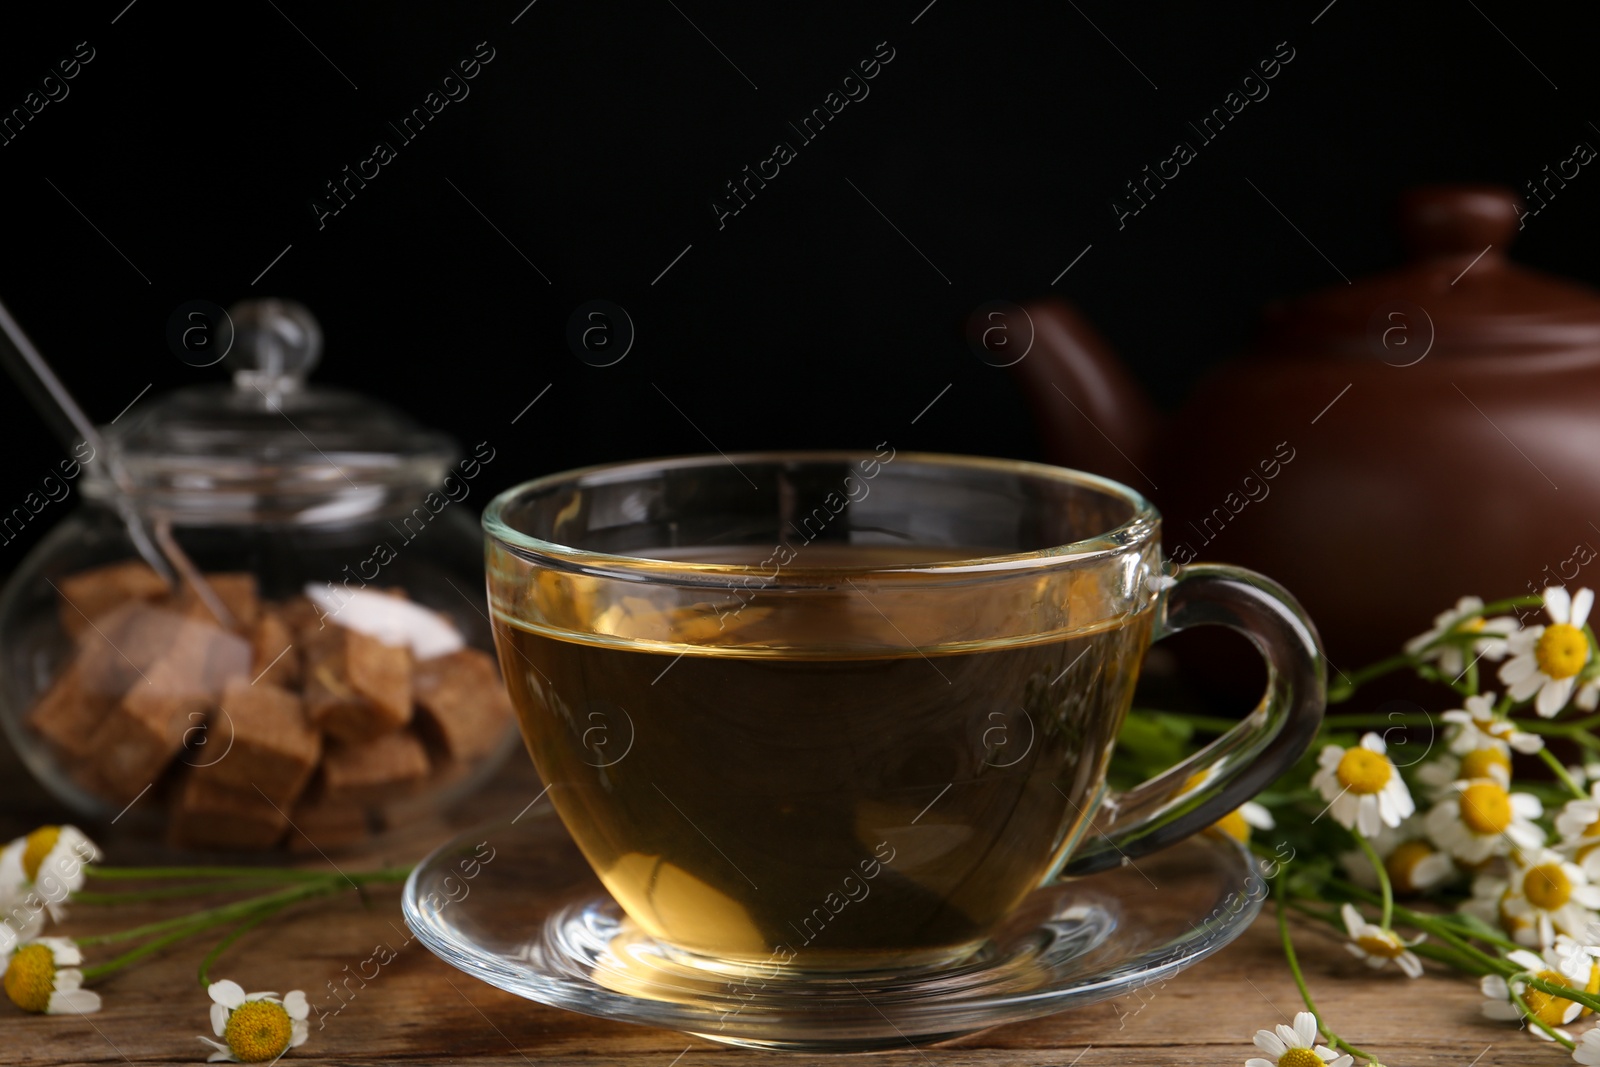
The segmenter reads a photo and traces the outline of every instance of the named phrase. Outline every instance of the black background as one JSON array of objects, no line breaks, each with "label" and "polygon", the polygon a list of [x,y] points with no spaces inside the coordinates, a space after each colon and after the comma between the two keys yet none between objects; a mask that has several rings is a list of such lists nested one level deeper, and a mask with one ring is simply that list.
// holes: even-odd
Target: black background
[{"label": "black background", "polygon": [[[1039,447],[1015,381],[972,355],[961,337],[962,321],[983,302],[1058,293],[1085,308],[1162,406],[1174,406],[1208,367],[1247,345],[1262,304],[1392,265],[1401,255],[1390,221],[1395,193],[1416,181],[1524,182],[1599,136],[1591,36],[1569,20],[1577,5],[1509,2],[1071,3],[714,4],[708,0],[602,5],[563,0],[329,5],[263,0],[229,6],[117,0],[8,15],[0,46],[0,111],[10,111],[84,40],[96,56],[0,155],[5,220],[0,294],[96,420],[109,421],[135,397],[225,376],[180,362],[163,339],[169,315],[183,302],[278,294],[303,301],[322,319],[327,345],[317,379],[370,393],[471,444],[487,438],[499,451],[483,490],[575,465],[654,454],[787,447],[909,448],[1034,457]],[[1282,41],[1295,59],[1148,207],[1119,230],[1110,199],[1157,161]],[[1591,248],[1600,180],[1581,173],[1519,236],[1513,256],[1550,271],[1600,282]],[[0,391],[0,510],[9,511],[66,453],[10,385]],[[622,304],[638,330],[628,358],[605,369],[580,362],[564,340],[570,314],[592,298]],[[882,41],[895,56],[812,144],[801,146],[786,124],[809,112]],[[495,57],[410,145],[388,130],[482,41]],[[799,156],[719,230],[711,199],[783,139]],[[383,138],[398,156],[320,230],[310,202]],[[0,552],[8,571],[54,518],[49,512]]]}]

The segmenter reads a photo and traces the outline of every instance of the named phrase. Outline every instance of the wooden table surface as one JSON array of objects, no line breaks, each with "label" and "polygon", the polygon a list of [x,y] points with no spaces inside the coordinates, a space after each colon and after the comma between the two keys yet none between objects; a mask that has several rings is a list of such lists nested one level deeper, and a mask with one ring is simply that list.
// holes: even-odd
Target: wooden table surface
[{"label": "wooden table surface", "polygon": [[[326,983],[367,959],[381,942],[398,956],[319,1029],[286,1062],[356,1065],[384,1062],[464,1063],[512,1067],[613,1064],[657,1067],[924,1064],[952,1067],[1095,1067],[1100,1064],[1240,1067],[1255,1052],[1250,1040],[1256,1029],[1291,1019],[1299,1003],[1268,912],[1236,943],[1156,989],[1037,1020],[997,1028],[922,1050],[843,1056],[757,1051],[721,1046],[668,1031],[610,1022],[534,1004],[471,979],[440,961],[410,938],[401,918],[398,885],[374,888],[365,907],[353,893],[301,906],[246,934],[220,961],[213,976],[236,978],[249,990],[303,988],[314,1003],[328,998]],[[1297,925],[1297,943],[1319,1007],[1331,1025],[1393,1067],[1572,1063],[1564,1052],[1515,1029],[1481,1019],[1476,981],[1439,970],[1412,982],[1395,973],[1371,974],[1323,929]],[[203,936],[100,984],[103,1012],[84,1017],[31,1017],[0,1000],[0,1064],[203,1063],[206,1052],[195,1036],[210,1035],[207,997],[194,976],[210,941]],[[346,871],[414,861],[456,828],[515,813],[539,792],[531,766],[516,752],[492,785],[439,824],[416,828],[406,840],[335,860]],[[0,767],[0,831],[9,837],[62,815],[6,756]],[[85,935],[179,914],[181,905],[165,903],[109,908],[79,904],[60,933]],[[140,862],[136,842],[103,840],[115,862]]]}]

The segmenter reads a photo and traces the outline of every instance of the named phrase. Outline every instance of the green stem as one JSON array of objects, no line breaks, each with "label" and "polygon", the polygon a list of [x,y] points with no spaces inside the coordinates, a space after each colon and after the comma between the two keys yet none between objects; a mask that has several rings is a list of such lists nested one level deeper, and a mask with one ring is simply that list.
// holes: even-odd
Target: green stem
[{"label": "green stem", "polygon": [[1588,800],[1590,795],[1575,782],[1557,757],[1547,748],[1541,748],[1538,753],[1540,757],[1551,769],[1556,776],[1577,799]]},{"label": "green stem", "polygon": [[1380,924],[1383,930],[1389,931],[1392,923],[1394,904],[1392,884],[1384,863],[1368,840],[1362,835],[1352,830],[1351,833],[1372,865],[1379,885],[1382,898],[1382,916]]},{"label": "green stem", "polygon": [[[1570,1050],[1576,1047],[1575,1043],[1539,1018],[1531,1009],[1512,984],[1513,978],[1507,977],[1507,987],[1511,998],[1523,1014],[1525,1019],[1535,1025],[1553,1040],[1558,1042]],[[1526,971],[1519,974],[1525,975]]]},{"label": "green stem", "polygon": [[[92,865],[83,868],[83,873],[90,877],[112,880],[148,880],[193,878],[206,879],[253,879],[296,882],[315,881],[330,877],[327,872],[284,868],[203,866],[191,867],[107,867]],[[400,881],[409,875],[411,867],[359,872],[341,876],[359,884],[368,881]]]},{"label": "green stem", "polygon": [[211,882],[164,887],[157,889],[122,892],[78,892],[71,895],[72,902],[86,904],[109,905],[194,896],[229,893],[281,884],[279,880],[238,879],[225,882]]},{"label": "green stem", "polygon": [[[1239,720],[1184,712],[1160,710],[1154,712],[1163,717],[1179,720],[1203,732],[1220,734],[1225,733],[1238,725]],[[1156,709],[1135,709],[1138,710],[1153,711]]]},{"label": "green stem", "polygon": [[[201,913],[205,918],[194,917],[185,925],[179,926],[162,936],[108,961],[83,969],[84,982],[99,980],[171,945],[206,929],[225,924],[242,916]],[[266,905],[267,898],[259,898],[255,906],[273,913],[292,903],[337,891],[337,885],[331,882],[325,885],[297,887],[292,891],[294,895],[278,894],[281,903]],[[78,942],[81,946],[96,939],[80,938]]]},{"label": "green stem", "polygon": [[261,923],[277,914],[292,902],[268,906],[237,926],[212,949],[201,962],[198,973],[199,981],[202,989],[208,988],[210,981],[208,975],[209,969],[221,954],[242,936]]},{"label": "green stem", "polygon": [[1338,683],[1328,688],[1327,702],[1331,704],[1344,702],[1350,698],[1361,685],[1384,675],[1416,663],[1416,658],[1408,653],[1401,653],[1359,669],[1346,676]]},{"label": "green stem", "polygon": [[1333,1046],[1372,1062],[1376,1062],[1376,1057],[1352,1045],[1334,1033],[1325,1025],[1313,1002],[1297,958],[1289,932],[1283,897],[1280,893],[1277,903],[1277,923],[1284,954],[1294,980],[1307,1009],[1316,1020],[1318,1028]]},{"label": "green stem", "polygon": [[112,933],[77,938],[78,945],[89,946],[131,940],[193,927],[200,928],[248,916],[257,909],[281,901],[292,901],[334,890],[339,884],[336,876],[324,876],[320,882],[295,886],[229,904],[174,918],[155,922]]}]

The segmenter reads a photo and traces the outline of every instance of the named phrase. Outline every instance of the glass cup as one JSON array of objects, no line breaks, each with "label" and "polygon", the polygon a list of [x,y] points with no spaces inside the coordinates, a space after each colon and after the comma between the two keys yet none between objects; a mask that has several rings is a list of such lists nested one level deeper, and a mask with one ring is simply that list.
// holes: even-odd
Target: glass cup
[{"label": "glass cup", "polygon": [[[1269,784],[1302,753],[1320,724],[1325,670],[1314,628],[1290,595],[1269,580],[1236,567],[1163,563],[1158,512],[1135,491],[1098,476],[1027,462],[912,453],[878,452],[720,454],[599,466],[538,479],[502,493],[485,510],[489,597],[498,652],[528,749],[558,814],[598,877],[655,952],[724,972],[756,964],[794,975],[941,969],[969,958],[1031,891],[1056,878],[1092,873],[1166,847],[1212,824]],[[1107,790],[1107,766],[1149,641],[1207,623],[1241,631],[1266,657],[1269,681],[1259,706],[1223,737],[1179,765],[1125,793]]]}]

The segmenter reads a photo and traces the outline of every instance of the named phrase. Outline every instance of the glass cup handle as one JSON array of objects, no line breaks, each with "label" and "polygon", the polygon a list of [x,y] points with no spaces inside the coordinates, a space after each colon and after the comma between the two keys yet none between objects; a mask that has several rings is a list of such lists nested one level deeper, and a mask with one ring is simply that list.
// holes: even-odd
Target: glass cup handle
[{"label": "glass cup handle", "polygon": [[[1122,864],[1173,844],[1215,823],[1266,787],[1292,765],[1308,747],[1320,726],[1325,703],[1325,664],[1315,628],[1293,597],[1274,581],[1240,567],[1198,563],[1181,569],[1158,603],[1153,640],[1200,625],[1222,625],[1245,635],[1267,660],[1267,690],[1256,708],[1226,734],[1162,774],[1103,802],[1093,831],[1061,871],[1064,877],[1081,876]],[[1189,784],[1200,775],[1198,788]]]}]

